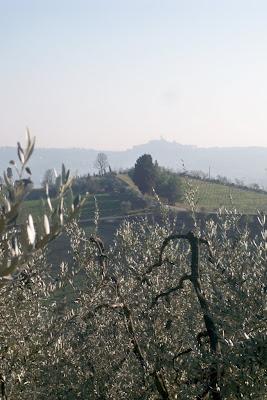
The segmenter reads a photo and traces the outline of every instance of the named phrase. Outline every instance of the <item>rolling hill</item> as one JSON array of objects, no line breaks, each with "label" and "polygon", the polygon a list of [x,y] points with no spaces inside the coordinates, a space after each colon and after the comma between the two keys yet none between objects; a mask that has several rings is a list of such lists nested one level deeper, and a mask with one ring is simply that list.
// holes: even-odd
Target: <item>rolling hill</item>
[{"label": "rolling hill", "polygon": [[[113,170],[118,170],[132,167],[139,156],[145,153],[149,153],[161,165],[176,170],[182,170],[182,160],[187,170],[200,170],[206,173],[210,173],[214,178],[218,175],[225,176],[229,179],[233,180],[238,179],[248,183],[256,183],[267,188],[267,174],[266,170],[267,164],[267,148],[255,147],[211,148],[203,148],[195,146],[184,145],[174,142],[169,142],[162,139],[160,140],[154,140],[142,145],[138,145],[124,151],[103,151],[107,154],[110,165]],[[36,148],[31,159],[30,166],[33,172],[33,179],[36,186],[39,186],[46,170],[50,168],[55,168],[58,172],[63,161],[73,174],[81,175],[96,172],[94,168],[94,162],[99,151],[91,149],[52,149]],[[8,147],[0,147],[0,171],[3,171],[8,165],[10,159],[16,158],[16,148]]]}]

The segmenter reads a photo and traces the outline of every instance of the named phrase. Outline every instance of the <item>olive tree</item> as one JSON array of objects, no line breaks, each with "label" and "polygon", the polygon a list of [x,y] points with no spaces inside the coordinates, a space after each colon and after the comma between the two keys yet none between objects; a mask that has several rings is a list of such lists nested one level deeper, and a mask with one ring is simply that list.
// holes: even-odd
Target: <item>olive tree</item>
[{"label": "olive tree", "polygon": [[[65,200],[71,189],[72,179],[70,176],[70,171],[65,168],[64,163],[62,166],[62,182],[60,187],[58,196],[52,204],[49,194],[49,187],[46,183],[46,202],[43,215],[38,217],[35,224],[31,214],[29,214],[26,223],[21,225],[17,225],[21,207],[25,198],[32,188],[33,184],[30,177],[32,173],[27,164],[34,150],[35,138],[31,138],[27,130],[27,145],[24,150],[19,142],[17,150],[19,161],[19,165],[12,159],[9,164],[14,167],[18,179],[14,180],[14,174],[10,172],[10,166],[4,174],[4,183],[1,187],[0,194],[0,284],[12,279],[12,275],[18,267],[27,264],[33,254],[38,251],[43,249],[47,244],[61,233],[65,218],[67,222],[76,216],[85,199],[81,200],[79,196],[74,199],[70,208],[66,207]],[[27,174],[26,178],[22,175]]]},{"label": "olive tree", "polygon": [[[56,325],[54,315],[55,307],[60,307],[61,301],[54,302],[55,291],[64,287],[64,275],[68,283],[73,275],[67,273],[68,269],[62,264],[60,276],[56,281],[50,277],[48,265],[45,260],[45,247],[62,232],[64,226],[76,216],[86,199],[86,195],[83,199],[78,196],[70,201],[72,179],[69,171],[62,165],[62,180],[59,190],[58,197],[51,201],[49,194],[49,188],[46,184],[46,201],[44,205],[43,215],[38,215],[34,219],[30,213],[24,222],[20,221],[21,208],[27,195],[33,186],[31,179],[32,172],[28,165],[29,161],[34,149],[35,138],[32,139],[27,130],[27,144],[24,150],[19,142],[17,146],[18,164],[12,159],[2,182],[0,193],[0,313],[1,327],[0,331],[1,349],[0,382],[0,394],[2,399],[15,398],[26,398],[36,398],[36,387],[38,375],[47,362],[51,363],[52,359],[49,355],[57,353],[50,353],[53,342],[57,344],[59,323],[61,316],[57,312]],[[45,390],[47,375],[41,377],[42,383],[37,390]],[[54,334],[48,334],[49,325]],[[17,173],[17,179],[13,178]],[[13,174],[11,167],[15,170]]]},{"label": "olive tree", "polygon": [[[137,222],[124,222],[117,232],[113,245],[105,250],[102,243],[96,236],[88,240],[84,231],[75,223],[68,227],[76,268],[81,268],[82,277],[73,286],[71,296],[74,300],[73,316],[70,322],[62,327],[60,366],[64,365],[64,376],[51,380],[50,390],[60,398],[125,399],[205,399],[263,399],[266,392],[265,370],[266,366],[266,309],[264,293],[266,289],[265,273],[265,238],[258,236],[251,242],[248,230],[240,226],[240,216],[235,212],[226,212],[219,214],[217,224],[211,219],[207,221],[204,238],[197,232],[174,233],[177,225],[164,213],[162,223],[151,223],[147,219]],[[264,220],[260,215],[259,222],[264,236]]]},{"label": "olive tree", "polygon": [[[172,229],[165,227],[165,235],[159,227],[146,225],[138,226],[126,224],[121,228],[118,237],[118,245],[114,248],[113,261],[109,268],[117,272],[117,279],[112,278],[114,289],[114,300],[102,309],[100,305],[96,307],[105,315],[114,307],[125,321],[124,336],[128,337],[128,342],[123,350],[121,337],[118,344],[120,355],[117,359],[117,367],[127,356],[135,359],[135,368],[126,364],[112,381],[112,389],[117,379],[117,391],[123,399],[121,376],[126,371],[124,391],[130,381],[133,386],[133,398],[137,398],[138,390],[142,390],[142,398],[203,398],[207,397],[215,399],[228,398],[263,398],[266,392],[264,373],[266,366],[266,307],[264,293],[266,289],[265,272],[266,265],[264,241],[261,237],[251,246],[248,231],[238,231],[238,216],[231,213],[221,217],[221,234],[217,231],[219,227],[211,221],[207,224],[206,235],[208,239],[202,239],[192,233],[173,235]],[[170,242],[177,239],[188,242],[175,244]],[[155,255],[155,244],[158,248],[159,256]],[[201,242],[204,250],[199,254]]]},{"label": "olive tree", "polygon": [[[97,228],[90,238],[73,218],[66,227],[70,242],[72,258],[69,265],[63,264],[55,275],[46,265],[43,252],[37,252],[30,248],[32,256],[18,276],[1,289],[1,371],[0,381],[3,399],[116,399],[218,399],[264,399],[266,395],[265,371],[266,367],[266,244],[264,215],[258,214],[259,233],[252,238],[247,227],[241,224],[241,216],[235,211],[220,210],[216,221],[209,217],[201,232],[198,222],[194,220],[195,229],[189,232],[168,214],[167,210],[160,203],[161,217],[157,222],[145,218],[130,222],[125,220],[117,231],[112,244],[106,248],[97,234]],[[64,183],[68,174],[63,170]],[[34,244],[41,240],[34,237]],[[60,212],[57,218],[61,221]]]}]

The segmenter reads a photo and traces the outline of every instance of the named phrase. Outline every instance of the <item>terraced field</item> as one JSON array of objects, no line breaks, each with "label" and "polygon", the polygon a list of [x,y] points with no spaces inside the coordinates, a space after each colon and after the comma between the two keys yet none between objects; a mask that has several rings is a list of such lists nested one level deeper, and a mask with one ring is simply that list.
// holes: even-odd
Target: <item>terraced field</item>
[{"label": "terraced field", "polygon": [[258,210],[267,212],[267,193],[260,193],[250,190],[242,189],[227,185],[193,179],[188,180],[188,178],[182,178],[183,192],[190,184],[196,192],[197,203],[200,211],[214,211],[223,206],[227,208],[232,207],[243,213],[250,214],[254,214]]},{"label": "terraced field", "polygon": [[[185,193],[189,186],[195,191],[196,195],[198,210],[201,212],[212,212],[216,211],[223,206],[227,208],[235,208],[239,211],[245,214],[255,214],[258,210],[267,212],[267,193],[260,193],[250,190],[241,189],[227,185],[220,184],[193,179],[183,178],[181,180],[183,191]],[[126,192],[124,193],[102,193],[96,194],[96,197],[101,219],[109,219],[115,217],[121,217],[127,214],[138,215],[147,213],[149,209],[134,203],[133,193]],[[23,223],[26,219],[28,214],[31,213],[35,221],[46,211],[43,200],[30,200],[23,203],[22,211],[19,218],[18,223]],[[95,202],[93,194],[84,207],[81,214],[81,220],[93,221],[95,209]],[[177,209],[187,209],[185,195],[177,205]],[[123,181],[128,184],[130,189],[133,190],[132,183],[122,176]]]}]

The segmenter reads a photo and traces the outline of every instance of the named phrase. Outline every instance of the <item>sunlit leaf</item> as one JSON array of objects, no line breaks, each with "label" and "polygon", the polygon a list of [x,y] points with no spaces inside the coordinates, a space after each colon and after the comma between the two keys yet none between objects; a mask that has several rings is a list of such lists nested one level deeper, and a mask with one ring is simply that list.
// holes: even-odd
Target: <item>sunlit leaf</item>
[{"label": "sunlit leaf", "polygon": [[48,235],[50,234],[50,226],[49,221],[47,215],[44,215],[44,226],[45,234]]}]

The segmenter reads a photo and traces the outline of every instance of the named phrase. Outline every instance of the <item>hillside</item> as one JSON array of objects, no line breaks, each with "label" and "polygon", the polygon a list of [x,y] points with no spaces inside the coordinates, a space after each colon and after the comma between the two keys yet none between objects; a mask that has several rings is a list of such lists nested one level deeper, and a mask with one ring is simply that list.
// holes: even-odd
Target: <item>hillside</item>
[{"label": "hillside", "polygon": [[[257,183],[266,187],[267,185],[266,163],[267,155],[267,148],[253,147],[213,148],[203,148],[195,146],[184,145],[174,142],[169,142],[162,139],[151,141],[145,144],[138,145],[124,151],[103,151],[107,154],[110,165],[113,170],[125,169],[133,166],[137,158],[145,153],[151,154],[154,160],[158,161],[159,165],[170,168],[176,171],[182,169],[182,159],[187,170],[200,170],[206,173],[210,172],[211,176],[215,177],[218,175],[225,176],[232,180],[238,179],[248,183]],[[31,168],[33,172],[33,179],[36,186],[39,186],[46,170],[50,168],[55,168],[59,172],[62,162],[75,174],[81,175],[96,172],[94,169],[94,162],[99,151],[92,149],[46,149],[36,148],[31,159]],[[2,171],[7,167],[10,160],[16,157],[16,148],[10,147],[0,147],[0,171]]]},{"label": "hillside", "polygon": [[196,193],[197,204],[199,211],[211,212],[217,211],[220,207],[235,208],[239,211],[245,214],[255,214],[258,210],[267,212],[267,192],[263,193],[259,193],[253,190],[243,189],[229,185],[227,185],[195,179],[181,178],[183,186],[183,193],[188,186],[188,182],[194,189]]},{"label": "hillside", "polygon": [[[235,208],[240,212],[244,214],[256,214],[258,210],[267,212],[267,193],[259,193],[255,191],[217,183],[205,181],[198,179],[190,179],[186,177],[181,177],[182,193],[181,199],[171,209],[176,212],[185,211],[189,209],[185,196],[186,191],[190,188],[194,190],[197,207],[197,211],[204,213],[212,213],[218,211],[219,207]],[[100,193],[91,196],[81,212],[81,220],[85,222],[93,222],[95,209],[95,198],[96,198],[101,221],[112,221],[117,218],[120,219],[127,215],[130,216],[144,215],[153,212],[155,201],[152,197],[147,196],[143,197],[128,175],[124,174],[120,174],[117,178],[121,183],[124,190],[112,192]],[[19,222],[24,222],[29,211],[35,219],[40,215],[43,204],[43,200],[31,200],[25,202],[22,210],[21,217]]]}]

